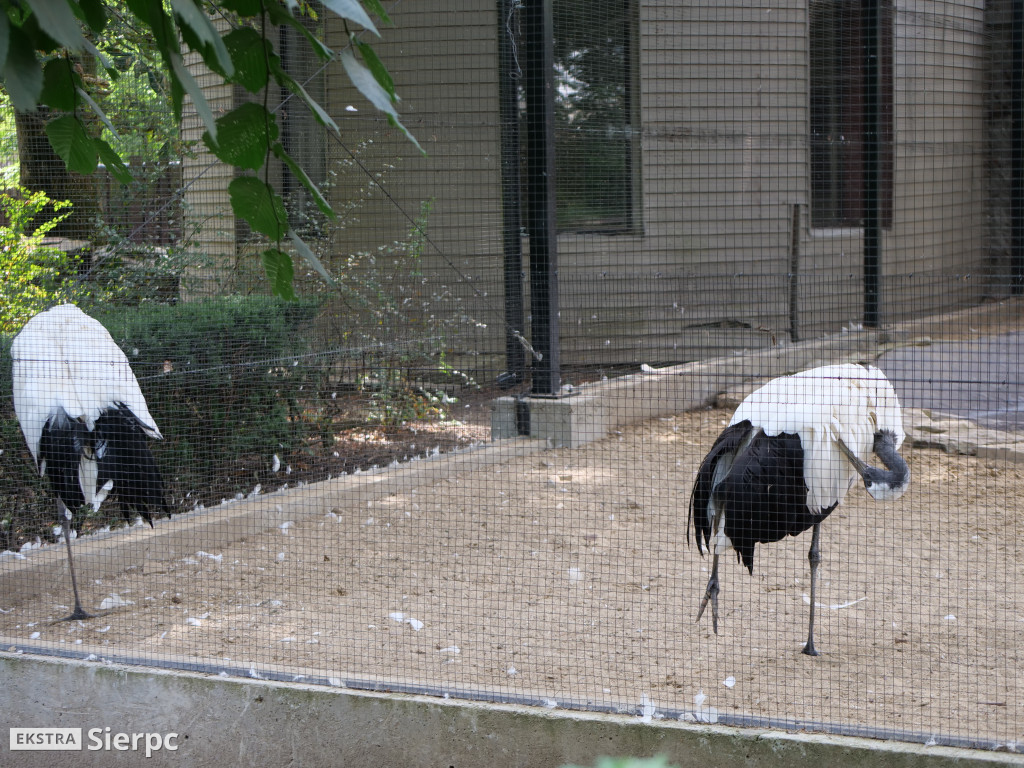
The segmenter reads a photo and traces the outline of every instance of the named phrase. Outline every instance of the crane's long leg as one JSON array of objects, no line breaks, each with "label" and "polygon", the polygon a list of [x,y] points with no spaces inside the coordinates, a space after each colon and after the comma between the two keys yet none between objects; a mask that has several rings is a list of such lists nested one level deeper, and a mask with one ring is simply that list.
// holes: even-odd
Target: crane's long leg
[{"label": "crane's long leg", "polygon": [[814,524],[813,529],[811,546],[808,555],[811,572],[810,593],[810,613],[808,633],[808,638],[802,652],[811,656],[819,655],[814,646],[813,637],[816,603],[816,572],[821,560],[819,543],[820,537],[820,524]]},{"label": "crane's long leg", "polygon": [[75,605],[72,613],[59,621],[88,619],[95,617],[83,609],[80,599],[74,567],[70,532],[71,526],[71,513],[62,502],[58,502],[58,507],[61,512],[63,533],[67,549],[68,560],[74,596]]},{"label": "crane's long leg", "polygon": [[713,555],[713,565],[711,573],[704,596],[700,604],[698,613],[695,622],[699,622],[710,600],[712,607],[712,620],[714,633],[717,634],[718,628],[718,611],[717,598],[719,590],[718,570],[719,560],[719,554]]}]

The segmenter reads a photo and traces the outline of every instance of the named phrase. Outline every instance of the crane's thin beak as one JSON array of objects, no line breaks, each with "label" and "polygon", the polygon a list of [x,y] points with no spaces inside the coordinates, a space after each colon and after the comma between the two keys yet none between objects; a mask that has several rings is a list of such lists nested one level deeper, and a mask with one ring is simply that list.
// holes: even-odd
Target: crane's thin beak
[{"label": "crane's thin beak", "polygon": [[838,434],[834,434],[837,444],[839,448],[862,476],[869,466],[863,461],[852,451]]}]

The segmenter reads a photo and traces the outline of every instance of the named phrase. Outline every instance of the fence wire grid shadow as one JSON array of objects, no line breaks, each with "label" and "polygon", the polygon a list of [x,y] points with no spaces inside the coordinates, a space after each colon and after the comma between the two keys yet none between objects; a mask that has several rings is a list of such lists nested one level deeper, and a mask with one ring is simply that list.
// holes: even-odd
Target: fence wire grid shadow
[{"label": "fence wire grid shadow", "polygon": [[[1009,54],[1024,45],[1016,2],[865,3],[785,0],[763,9],[736,2],[557,1],[541,26],[520,3],[466,1],[458,14],[398,3],[378,50],[402,94],[403,120],[428,150],[424,157],[347,93],[337,62],[322,68],[296,39],[282,45],[284,64],[342,125],[340,140],[293,104],[287,146],[342,215],[326,221],[284,166],[274,171],[290,217],[336,281],[328,286],[296,256],[297,302],[270,298],[258,261],[259,239],[231,216],[226,186],[236,174],[202,149],[200,121],[188,113],[179,128],[159,113],[159,76],[128,72],[117,88],[132,88],[166,142],[138,147],[138,184],[125,188],[106,178],[78,189],[73,215],[35,239],[17,224],[27,197],[19,182],[61,175],[4,144],[4,241],[34,254],[49,301],[4,292],[0,409],[0,634],[5,649],[256,678],[786,730],[806,730],[1018,752],[1022,734],[1024,405],[1022,86]],[[55,497],[25,442],[17,391],[53,394],[11,361],[46,359],[60,343],[87,364],[102,361],[96,336],[14,338],[32,314],[68,299],[99,321],[130,367],[162,438],[147,436],[171,518],[155,508],[152,529],[119,494],[75,513],[74,566],[88,620],[60,622],[74,601]],[[716,633],[710,607],[695,621],[715,560],[700,552],[687,517],[698,470],[749,395],[778,376],[838,364],[861,366],[843,391],[812,378],[761,404],[757,419],[786,424],[800,437],[772,457],[797,481],[764,485],[793,516],[807,512],[811,439],[845,420],[864,440],[860,457],[883,469],[873,434],[890,428],[878,405],[865,428],[853,396],[877,365],[899,399],[899,453],[909,466],[909,487],[896,499],[873,499],[848,459],[820,463],[840,502],[820,524],[821,559],[812,600],[809,530],[757,544],[749,572],[731,545],[770,534],[762,520],[721,539]],[[78,377],[81,392],[111,406],[110,380]],[[318,20],[317,34],[339,49],[345,31]],[[10,137],[32,130],[0,104]],[[813,607],[817,656],[802,654]],[[547,77],[554,83],[546,105],[532,90]],[[529,71],[546,48],[552,69]],[[729,509],[759,503],[751,490]]]}]

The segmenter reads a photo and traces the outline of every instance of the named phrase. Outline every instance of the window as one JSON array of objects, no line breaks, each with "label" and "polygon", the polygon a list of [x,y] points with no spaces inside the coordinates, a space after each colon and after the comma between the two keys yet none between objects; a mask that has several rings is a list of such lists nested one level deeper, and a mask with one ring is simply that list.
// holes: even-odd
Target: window
[{"label": "window", "polygon": [[636,95],[636,3],[632,0],[555,0],[553,8],[555,70],[556,74],[555,141],[557,227],[561,231],[625,232],[633,230],[638,224],[636,213],[639,187],[638,161],[639,157],[638,105]]},{"label": "window", "polygon": [[[810,45],[811,221],[813,227],[857,227],[862,225],[864,216],[865,109],[865,26],[861,0],[810,0]],[[880,219],[882,226],[891,226],[893,202],[893,74],[892,59],[893,37],[893,13],[891,0],[877,0],[881,5],[881,27],[879,31],[881,111],[880,117],[881,165]]]}]

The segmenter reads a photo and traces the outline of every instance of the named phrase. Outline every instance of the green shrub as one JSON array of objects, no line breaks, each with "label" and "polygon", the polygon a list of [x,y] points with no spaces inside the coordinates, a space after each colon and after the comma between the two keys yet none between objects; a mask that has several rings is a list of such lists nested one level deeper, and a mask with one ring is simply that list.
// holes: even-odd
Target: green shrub
[{"label": "green shrub", "polygon": [[[165,441],[160,445],[161,463],[181,471],[177,484],[184,490],[201,491],[211,478],[222,479],[234,475],[233,464],[253,455],[267,456],[296,449],[310,431],[297,396],[305,381],[317,375],[316,367],[308,364],[308,329],[318,311],[316,302],[288,302],[260,296],[225,298],[174,305],[145,305],[137,311],[100,318],[128,356]],[[247,478],[237,478],[237,491],[253,485]]]},{"label": "green shrub", "polygon": [[[70,202],[52,201],[45,193],[19,188],[14,193],[0,192],[0,315],[0,331],[11,332],[19,328],[33,315],[52,304],[77,298],[76,290],[82,290],[74,277],[80,264],[78,258],[46,245],[43,241],[50,231],[70,215]],[[52,204],[54,214],[51,219],[37,226],[33,224],[35,218]]]}]

